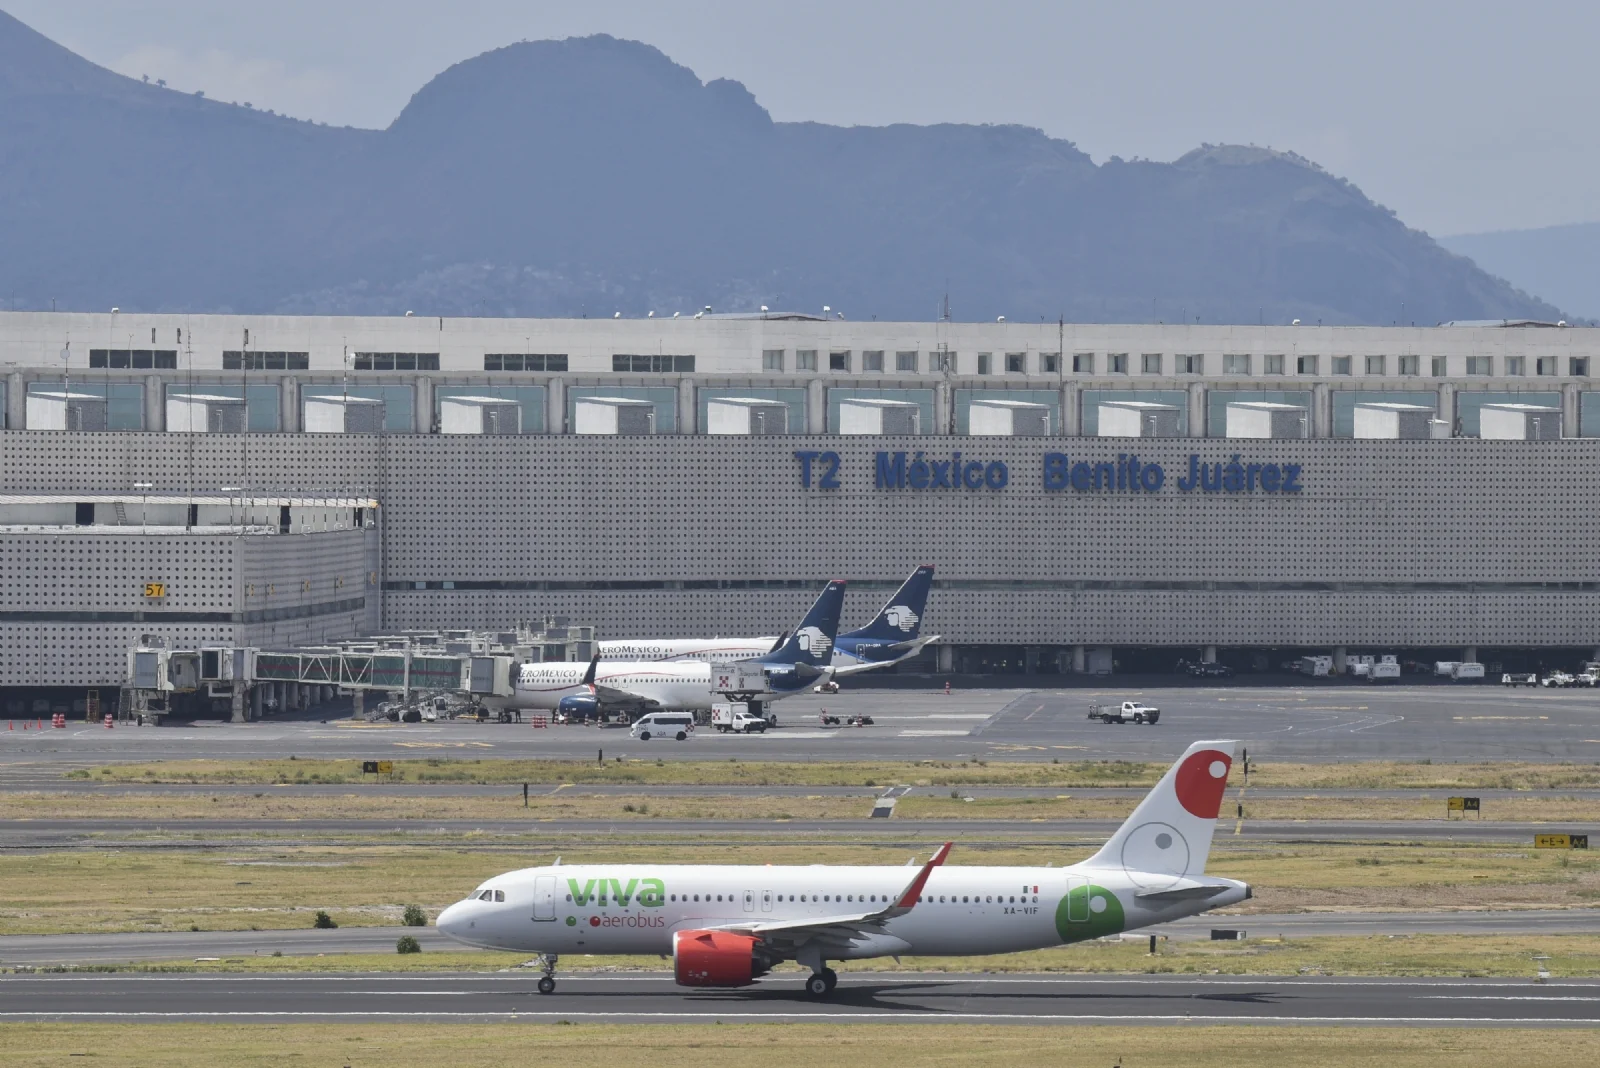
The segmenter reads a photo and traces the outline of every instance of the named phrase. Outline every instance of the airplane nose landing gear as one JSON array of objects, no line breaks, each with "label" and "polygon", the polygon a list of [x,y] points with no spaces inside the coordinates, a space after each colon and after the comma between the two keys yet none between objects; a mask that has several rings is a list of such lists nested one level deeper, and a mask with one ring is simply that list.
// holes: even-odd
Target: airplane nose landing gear
[{"label": "airplane nose landing gear", "polygon": [[559,957],[555,954],[541,954],[537,959],[542,967],[543,973],[537,984],[538,992],[542,995],[552,994],[556,988],[554,973]]}]

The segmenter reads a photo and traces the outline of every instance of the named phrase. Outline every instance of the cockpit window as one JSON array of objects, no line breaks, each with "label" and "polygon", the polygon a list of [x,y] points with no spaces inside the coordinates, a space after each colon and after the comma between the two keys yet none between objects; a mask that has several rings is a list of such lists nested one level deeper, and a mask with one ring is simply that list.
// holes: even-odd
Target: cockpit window
[{"label": "cockpit window", "polygon": [[504,902],[506,898],[504,890],[494,890],[494,900],[497,902]]},{"label": "cockpit window", "polygon": [[484,890],[478,896],[478,900],[491,901],[494,899],[494,891],[490,890]]}]

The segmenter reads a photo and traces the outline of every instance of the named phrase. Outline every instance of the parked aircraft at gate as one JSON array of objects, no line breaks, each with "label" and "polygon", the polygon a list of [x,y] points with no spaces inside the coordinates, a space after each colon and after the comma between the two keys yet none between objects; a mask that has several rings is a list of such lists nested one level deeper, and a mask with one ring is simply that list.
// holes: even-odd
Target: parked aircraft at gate
[{"label": "parked aircraft at gate", "polygon": [[586,719],[613,710],[642,711],[704,709],[730,690],[729,678],[762,674],[770,690],[758,695],[767,701],[797,694],[834,673],[829,663],[843,600],[845,581],[831,580],[792,634],[764,655],[749,659],[736,674],[727,666],[698,660],[608,661],[598,654],[590,663],[550,662],[523,664],[514,682],[514,695],[502,703],[514,708],[561,712]]},{"label": "parked aircraft at gate", "polygon": [[[920,636],[920,629],[933,577],[934,565],[921,565],[905,581],[866,627],[836,636],[831,664],[834,676],[843,676],[898,663],[916,656],[927,645],[938,640],[938,635]],[[774,651],[787,635],[745,638],[613,640],[600,642],[599,648],[603,659],[651,662],[685,660],[730,663],[758,658]]]},{"label": "parked aircraft at gate", "polygon": [[539,992],[552,993],[559,954],[672,954],[677,982],[685,986],[736,987],[752,983],[781,961],[794,960],[811,971],[805,990],[817,998],[831,993],[837,978],[827,962],[895,955],[979,955],[1044,948],[1164,923],[1250,898],[1248,884],[1203,874],[1237,742],[1204,740],[1189,747],[1115,834],[1087,861],[1064,867],[945,866],[952,844],[946,843],[921,867],[591,864],[529,868],[493,877],[437,917],[439,930],[458,941],[485,948],[539,953],[545,966]]}]

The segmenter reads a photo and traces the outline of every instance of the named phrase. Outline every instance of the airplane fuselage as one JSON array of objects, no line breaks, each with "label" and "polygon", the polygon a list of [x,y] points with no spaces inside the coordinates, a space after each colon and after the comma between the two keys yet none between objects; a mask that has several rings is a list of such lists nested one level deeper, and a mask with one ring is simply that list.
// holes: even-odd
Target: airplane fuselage
[{"label": "airplane fuselage", "polygon": [[[777,640],[776,636],[750,638],[622,640],[600,642],[599,648],[603,660],[622,660],[651,663],[691,660],[704,661],[714,664],[729,664],[756,659],[768,654]],[[854,638],[847,635],[835,639],[830,663],[836,675],[852,674],[894,664],[914,656],[928,643],[937,640],[936,636],[912,640],[897,650],[890,648],[897,643],[882,639]]]},{"label": "airplane fuselage", "polygon": [[[486,948],[550,954],[671,954],[674,932],[756,922],[813,922],[885,908],[903,891],[915,867],[788,866],[576,865],[523,869],[492,878],[474,892],[501,890],[504,901],[463,900],[440,919],[441,929],[457,940]],[[1071,867],[943,867],[934,870],[912,910],[883,922],[881,932],[858,938],[852,948],[829,955],[838,960],[898,954],[961,955],[1013,952],[1055,946],[1173,920],[1243,900],[1250,894],[1246,884],[1217,879],[1221,892],[1206,898],[1151,898],[1152,877]]]}]

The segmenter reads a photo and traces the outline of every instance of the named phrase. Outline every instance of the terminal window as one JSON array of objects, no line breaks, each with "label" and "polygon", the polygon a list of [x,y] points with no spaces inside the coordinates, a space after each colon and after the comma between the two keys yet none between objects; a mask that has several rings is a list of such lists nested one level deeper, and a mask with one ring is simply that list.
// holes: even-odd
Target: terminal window
[{"label": "terminal window", "polygon": [[483,366],[486,371],[537,372],[565,372],[569,370],[569,363],[567,354],[485,354]]},{"label": "terminal window", "polygon": [[1107,373],[1118,374],[1128,374],[1128,353],[1107,353]]},{"label": "terminal window", "polygon": [[1447,357],[1443,356],[1435,356],[1431,358],[1431,369],[1430,373],[1432,377],[1445,377],[1448,373]]},{"label": "terminal window", "polygon": [[1420,357],[1416,355],[1400,355],[1398,359],[1398,373],[1403,376],[1418,376],[1420,372]]},{"label": "terminal window", "polygon": [[1056,374],[1060,372],[1060,353],[1041,353],[1039,357],[1041,373]]},{"label": "terminal window", "polygon": [[861,368],[863,372],[882,372],[884,368],[884,352],[880,350],[869,350],[862,353]]},{"label": "terminal window", "polygon": [[1485,376],[1492,375],[1492,356],[1468,356],[1466,360],[1466,375],[1481,375]]},{"label": "terminal window", "polygon": [[1386,374],[1386,355],[1367,355],[1365,359],[1365,375],[1380,376]]},{"label": "terminal window", "polygon": [[1284,374],[1284,356],[1280,354],[1268,354],[1263,356],[1263,374],[1280,375]]},{"label": "terminal window", "polygon": [[851,351],[829,351],[829,371],[847,373],[851,371]]},{"label": "terminal window", "polygon": [[1587,377],[1589,372],[1589,358],[1585,357],[1569,357],[1569,375],[1576,377]]},{"label": "terminal window", "polygon": [[1519,355],[1517,356],[1507,356],[1505,362],[1505,374],[1508,376],[1523,376],[1526,374],[1525,365],[1525,357]]},{"label": "terminal window", "polygon": [[1095,370],[1095,354],[1090,352],[1073,353],[1072,369],[1074,373],[1080,373],[1093,374]]},{"label": "terminal window", "polygon": [[955,373],[957,369],[957,353],[949,351],[930,352],[930,371],[938,373]]},{"label": "terminal window", "polygon": [[1315,355],[1301,355],[1296,357],[1296,373],[1302,375],[1318,375],[1319,358]]},{"label": "terminal window", "polygon": [[1247,375],[1251,373],[1251,359],[1249,354],[1224,354],[1223,359],[1223,373],[1228,374],[1234,374]]},{"label": "terminal window", "polygon": [[1204,374],[1204,358],[1202,354],[1177,354],[1175,358],[1175,372],[1179,374]]},{"label": "terminal window", "polygon": [[1162,353],[1143,353],[1141,357],[1141,373],[1157,375],[1162,374]]},{"label": "terminal window", "polygon": [[359,371],[439,371],[439,353],[399,353],[356,352],[353,357],[352,369]]},{"label": "terminal window", "polygon": [[1539,376],[1555,376],[1557,372],[1557,358],[1553,356],[1536,357],[1535,368],[1535,373]]},{"label": "terminal window", "polygon": [[817,371],[817,350],[803,350],[797,350],[796,357],[796,369],[803,371]]},{"label": "terminal window", "polygon": [[1026,374],[1026,353],[1006,353],[1005,358],[1005,371],[1009,374]]},{"label": "terminal window", "polygon": [[93,368],[118,369],[177,369],[176,350],[128,349],[90,349],[89,366]]},{"label": "terminal window", "polygon": [[1349,356],[1334,356],[1331,360],[1331,373],[1334,375],[1352,375],[1352,358]]},{"label": "terminal window", "polygon": [[991,368],[992,354],[987,352],[979,352],[977,355],[977,373],[981,375],[987,375],[991,373]]},{"label": "terminal window", "polygon": [[900,372],[910,372],[915,373],[918,369],[918,351],[897,351],[895,359],[895,371]]},{"label": "terminal window", "polygon": [[625,373],[692,373],[695,369],[695,355],[659,355],[613,354],[613,371]]},{"label": "terminal window", "polygon": [[784,368],[785,349],[767,349],[762,351],[762,370],[781,372]]},{"label": "terminal window", "polygon": [[309,354],[304,352],[224,351],[222,365],[224,370],[309,370]]}]

